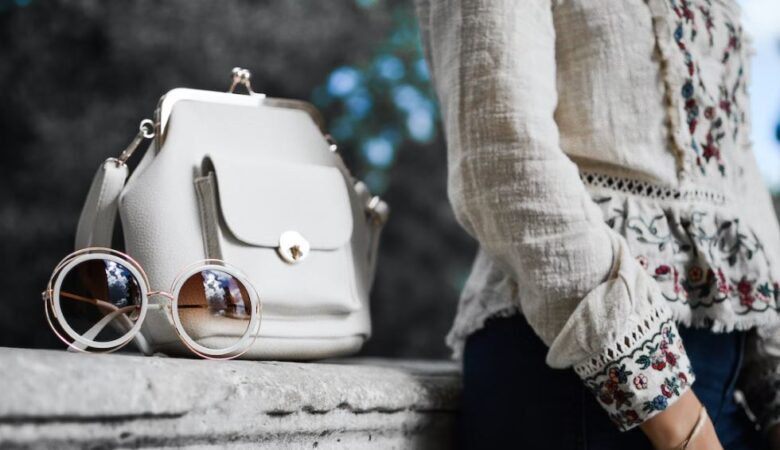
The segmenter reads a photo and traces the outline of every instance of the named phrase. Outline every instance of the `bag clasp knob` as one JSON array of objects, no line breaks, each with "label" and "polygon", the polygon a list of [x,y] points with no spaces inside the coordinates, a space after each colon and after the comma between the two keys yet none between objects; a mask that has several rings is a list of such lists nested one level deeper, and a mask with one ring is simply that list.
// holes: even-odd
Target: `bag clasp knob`
[{"label": "bag clasp knob", "polygon": [[310,243],[299,233],[292,230],[284,231],[280,236],[277,251],[282,260],[290,264],[296,264],[304,260],[308,255],[310,251]]}]

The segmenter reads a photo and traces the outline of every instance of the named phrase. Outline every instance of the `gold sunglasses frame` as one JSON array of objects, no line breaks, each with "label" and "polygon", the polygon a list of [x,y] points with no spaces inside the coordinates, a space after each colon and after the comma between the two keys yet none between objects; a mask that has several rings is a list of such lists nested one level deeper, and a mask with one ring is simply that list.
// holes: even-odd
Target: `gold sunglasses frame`
[{"label": "gold sunglasses frame", "polygon": [[[143,340],[143,336],[139,334],[149,309],[164,309],[168,319],[182,343],[195,354],[205,359],[214,360],[224,360],[236,358],[247,352],[259,334],[262,317],[262,302],[254,285],[241,271],[221,260],[215,259],[206,259],[187,266],[173,281],[170,291],[152,291],[148,277],[142,266],[131,256],[113,249],[102,247],[88,247],[71,253],[63,258],[56,266],[42,294],[47,322],[54,333],[70,350],[86,353],[110,353],[119,350],[135,339]],[[73,268],[86,260],[110,260],[121,264],[131,272],[138,282],[141,296],[140,312],[138,318],[129,330],[119,338],[108,342],[99,342],[86,338],[71,328],[64,316],[59,306],[60,287],[65,277]],[[224,349],[211,349],[199,344],[186,332],[178,314],[178,294],[185,281],[198,272],[207,269],[220,270],[235,278],[244,285],[250,299],[250,317],[246,332],[237,343]],[[168,300],[166,304],[150,303],[149,297],[160,296]],[[79,301],[100,302],[98,299],[74,299]],[[72,341],[67,340],[63,333],[70,337]],[[59,326],[61,331],[56,328],[55,321]],[[85,348],[100,349],[95,351]]]}]

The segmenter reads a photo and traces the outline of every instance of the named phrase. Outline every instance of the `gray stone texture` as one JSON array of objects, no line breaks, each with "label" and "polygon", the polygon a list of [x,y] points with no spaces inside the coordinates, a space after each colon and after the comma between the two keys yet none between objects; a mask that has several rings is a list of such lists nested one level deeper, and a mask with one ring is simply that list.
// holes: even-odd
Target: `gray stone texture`
[{"label": "gray stone texture", "polygon": [[450,448],[460,385],[459,371],[453,363],[378,359],[346,359],[317,363],[262,362],[252,361],[211,361],[125,355],[76,354],[60,351],[0,348],[0,448],[146,448],[167,447],[210,448]]}]

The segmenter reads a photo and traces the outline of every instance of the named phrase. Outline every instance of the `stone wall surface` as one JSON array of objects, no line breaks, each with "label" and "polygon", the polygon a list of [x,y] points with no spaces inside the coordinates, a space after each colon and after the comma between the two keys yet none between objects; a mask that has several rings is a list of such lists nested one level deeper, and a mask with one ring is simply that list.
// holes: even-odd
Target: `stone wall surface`
[{"label": "stone wall surface", "polygon": [[459,372],[454,363],[381,359],[346,359],[317,363],[234,361],[209,361],[125,355],[75,354],[59,351],[0,348],[0,448],[150,448],[173,447],[198,448],[451,448],[460,384]]}]

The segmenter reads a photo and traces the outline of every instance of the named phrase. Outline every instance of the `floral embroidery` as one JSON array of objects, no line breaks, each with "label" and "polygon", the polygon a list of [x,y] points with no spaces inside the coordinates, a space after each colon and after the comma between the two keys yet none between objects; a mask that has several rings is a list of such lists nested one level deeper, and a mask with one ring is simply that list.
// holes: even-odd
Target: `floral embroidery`
[{"label": "floral embroidery", "polygon": [[585,379],[585,384],[607,411],[611,420],[623,429],[627,429],[641,422],[651,414],[665,409],[673,397],[678,397],[694,378],[693,372],[671,318],[661,323],[660,330],[637,345],[631,353],[610,364],[599,373]]},{"label": "floral embroidery", "polygon": [[[609,226],[626,237],[639,264],[660,284],[664,298],[668,301],[688,305],[692,308],[708,307],[730,300],[736,313],[743,314],[753,311],[777,310],[780,303],[780,283],[769,275],[762,243],[752,230],[743,226],[738,218],[726,220],[718,218],[711,213],[696,209],[676,215],[666,210],[647,216],[648,212],[628,213],[625,206],[607,206],[612,197],[602,197],[596,202],[607,209],[606,222]],[[759,275],[754,274],[759,269]]]},{"label": "floral embroidery", "polygon": [[645,375],[640,373],[641,374],[636,375],[633,380],[633,383],[636,389],[642,390],[647,388],[648,383],[648,379]]},{"label": "floral embroidery", "polygon": [[709,44],[711,48],[714,44],[713,32],[714,26],[714,22],[711,10],[711,5],[708,1],[706,5],[699,5],[699,9],[705,22],[705,27],[709,37]]},{"label": "floral embroidery", "polygon": [[[668,0],[675,15],[672,31],[674,42],[681,55],[685,75],[678,94],[682,98],[681,107],[691,142],[686,144],[695,154],[695,162],[701,173],[706,175],[708,167],[714,164],[721,176],[726,176],[726,164],[722,150],[727,147],[723,139],[729,134],[736,143],[740,129],[746,118],[738,93],[747,93],[744,77],[744,58],[735,57],[742,49],[742,26],[733,24],[728,14],[715,15],[711,0]],[[717,86],[707,86],[701,70],[699,60],[714,52],[720,54],[719,61],[722,67]],[[697,43],[698,28],[703,25],[708,37],[707,43]],[[715,31],[722,31],[718,36],[725,36],[725,42],[718,42]]]},{"label": "floral embroidery", "polygon": [[[738,279],[728,279],[721,268],[714,270],[710,268],[705,269],[699,266],[691,266],[688,270],[687,279],[681,279],[676,266],[670,269],[668,265],[662,264],[655,268],[654,279],[662,282],[669,278],[667,274],[670,270],[673,274],[671,279],[673,296],[664,292],[665,299],[673,302],[678,301],[688,304],[693,308],[704,306],[710,306],[736,296],[739,304],[744,307],[745,311],[739,311],[743,313],[752,310],[764,311],[770,308],[774,309],[780,301],[780,285],[775,281],[750,279],[745,275]],[[692,293],[696,301],[690,302]],[[644,255],[639,256],[646,259]]]}]

